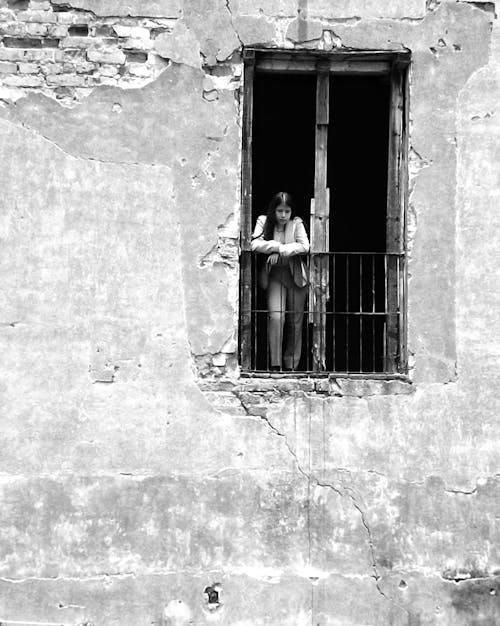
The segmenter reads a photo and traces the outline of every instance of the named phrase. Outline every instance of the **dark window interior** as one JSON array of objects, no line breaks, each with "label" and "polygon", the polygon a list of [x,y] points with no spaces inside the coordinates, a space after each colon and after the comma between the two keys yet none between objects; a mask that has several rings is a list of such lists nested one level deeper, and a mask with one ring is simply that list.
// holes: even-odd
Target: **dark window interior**
[{"label": "dark window interior", "polygon": [[354,252],[358,251],[381,252],[386,251],[386,210],[389,106],[389,76],[333,76],[330,82],[330,119],[328,143],[328,169],[327,178],[330,191],[330,243],[332,251]]},{"label": "dark window interior", "polygon": [[280,191],[287,191],[294,197],[297,213],[309,227],[310,200],[314,195],[316,75],[296,75],[256,74],[254,83],[253,156],[252,165],[253,191],[253,224],[258,215],[266,213],[268,204],[272,195]]},{"label": "dark window interior", "polygon": [[[330,190],[330,249],[334,252],[386,252],[386,217],[390,87],[389,76],[334,76],[330,83],[330,120],[328,142],[328,164],[327,179]],[[336,315],[327,315],[326,336],[334,339],[331,350],[326,352],[327,370],[346,371],[384,371],[384,316],[356,315],[362,311],[369,313],[384,311],[386,267],[383,256],[355,255],[336,255],[330,267],[330,298],[327,308],[328,314],[336,310]]]},{"label": "dark window interior", "polygon": [[[384,310],[385,278],[384,257],[354,255],[341,253],[384,253],[386,249],[386,218],[388,139],[390,85],[388,76],[347,76],[333,75],[330,79],[330,120],[328,140],[328,185],[330,189],[330,252],[339,253],[329,258],[330,294],[326,317],[327,357],[327,371],[383,371],[384,317],[366,316],[359,314]],[[252,225],[259,214],[265,214],[270,197],[278,191],[287,191],[294,196],[297,214],[302,217],[309,233],[310,200],[314,195],[316,74],[257,74],[254,80],[252,179]],[[252,326],[253,370],[267,370],[267,318],[265,293],[254,285],[252,303],[254,314]],[[306,372],[312,368],[310,354],[311,328],[305,316],[302,357],[299,369]],[[255,266],[263,260],[255,258]]]}]

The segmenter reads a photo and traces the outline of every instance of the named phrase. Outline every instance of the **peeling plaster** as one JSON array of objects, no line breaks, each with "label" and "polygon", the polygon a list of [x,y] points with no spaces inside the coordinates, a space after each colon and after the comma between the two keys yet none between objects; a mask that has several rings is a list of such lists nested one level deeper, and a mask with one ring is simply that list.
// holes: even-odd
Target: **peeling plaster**
[{"label": "peeling plaster", "polygon": [[122,16],[145,17],[180,17],[182,10],[182,4],[180,0],[71,0],[49,0],[55,6],[69,7],[102,16]]}]

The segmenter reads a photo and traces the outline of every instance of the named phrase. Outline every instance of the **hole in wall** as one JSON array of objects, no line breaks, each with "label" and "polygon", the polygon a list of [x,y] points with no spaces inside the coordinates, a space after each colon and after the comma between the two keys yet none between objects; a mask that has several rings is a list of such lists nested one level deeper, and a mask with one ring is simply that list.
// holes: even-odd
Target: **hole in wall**
[{"label": "hole in wall", "polygon": [[68,28],[68,32],[69,36],[86,37],[89,35],[89,29],[88,25],[73,25]]},{"label": "hole in wall", "polygon": [[207,608],[212,611],[217,610],[221,605],[220,594],[222,590],[222,587],[220,583],[214,583],[211,585],[206,587],[204,591],[204,595]]},{"label": "hole in wall", "polygon": [[23,11],[24,10],[28,9],[29,5],[29,0],[8,0],[7,4],[10,9]]}]

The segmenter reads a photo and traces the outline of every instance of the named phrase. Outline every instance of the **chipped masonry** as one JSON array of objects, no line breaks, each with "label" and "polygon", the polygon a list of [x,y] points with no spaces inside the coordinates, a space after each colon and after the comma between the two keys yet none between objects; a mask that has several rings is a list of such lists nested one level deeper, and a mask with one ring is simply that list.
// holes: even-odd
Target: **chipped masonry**
[{"label": "chipped masonry", "polygon": [[[222,623],[234,626],[331,625],[468,626],[500,622],[499,424],[498,377],[499,332],[498,151],[500,136],[500,31],[493,4],[463,1],[261,0],[0,0],[0,78],[2,315],[0,322],[2,418],[0,585],[0,621],[133,626]],[[410,377],[395,380],[241,378],[238,366],[238,315],[242,46],[315,50],[411,50],[411,71],[408,220]],[[207,602],[205,590],[217,588],[217,610]]]}]

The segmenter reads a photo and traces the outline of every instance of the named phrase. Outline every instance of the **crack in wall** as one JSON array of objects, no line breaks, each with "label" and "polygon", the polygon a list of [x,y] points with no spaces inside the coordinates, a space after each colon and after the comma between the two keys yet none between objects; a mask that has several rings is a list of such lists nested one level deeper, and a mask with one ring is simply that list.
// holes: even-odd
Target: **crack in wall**
[{"label": "crack in wall", "polygon": [[244,44],[241,38],[240,37],[239,33],[234,24],[233,15],[230,5],[230,0],[224,0],[225,4],[225,6],[229,14],[231,25],[238,40],[240,44],[240,47],[243,48]]},{"label": "crack in wall", "polygon": [[78,161],[96,163],[107,165],[120,165],[144,167],[171,168],[167,165],[156,163],[139,162],[125,161],[119,161],[100,159],[93,157],[85,157],[69,152],[58,143],[45,135],[37,129],[21,121],[13,121],[9,119],[0,117],[0,121],[3,121],[17,128],[21,128],[43,139],[66,156],[70,158]]},{"label": "crack in wall", "polygon": [[379,581],[381,577],[378,571],[372,534],[365,514],[351,490],[342,484],[343,493],[341,490],[330,483],[323,483],[313,474],[308,474],[301,466],[296,454],[291,447],[285,434],[280,432],[270,421],[267,417],[261,417],[262,420],[266,422],[273,433],[282,438],[288,450],[293,457],[299,471],[308,481],[309,484],[312,480],[318,486],[332,490],[337,495],[341,497],[348,497],[359,514],[363,525],[367,533],[369,550],[371,558],[371,566],[373,570],[372,578],[375,580],[375,585],[380,595],[400,608],[407,610],[403,607],[401,607],[385,594],[381,588]]},{"label": "crack in wall", "polygon": [[[107,574],[99,574],[78,577],[74,576],[40,577],[35,576],[19,578],[0,577],[0,583],[5,583],[13,585],[19,585],[36,582],[46,583],[83,582],[106,582],[112,579],[135,579],[151,577],[177,577],[181,575],[196,577],[205,577],[209,575],[222,575],[226,577],[237,576],[242,576],[272,584],[277,580],[298,579],[306,579],[310,581],[313,577],[308,569],[299,566],[288,570],[270,568],[264,566],[260,568],[252,565],[236,565],[228,567],[213,568],[208,570],[203,568],[184,568],[172,570],[160,570]],[[343,572],[333,570],[326,572],[321,572],[321,581],[336,577],[347,580],[366,580],[373,579],[373,575],[357,574],[350,574]],[[435,576],[442,578],[441,573]]]},{"label": "crack in wall", "polygon": [[[68,11],[90,15],[97,20],[97,14],[91,10],[73,6],[68,2],[54,2],[54,0],[50,0],[50,4],[54,12],[64,12]],[[60,11],[61,8],[64,11]]]},{"label": "crack in wall", "polygon": [[[29,620],[18,620],[6,619],[0,616],[0,624],[1,626],[9,624],[16,624],[19,626],[93,626],[88,622],[80,622],[77,624],[74,622],[70,623],[66,622],[33,622]],[[80,607],[72,604],[65,607],[60,608],[86,608],[84,607]]]},{"label": "crack in wall", "polygon": [[86,8],[75,6],[69,2],[56,2],[53,0],[49,0],[54,13],[62,12],[87,14],[91,16],[95,19],[118,20],[129,18],[139,20],[153,20],[158,19],[162,20],[177,19],[182,19],[182,11],[178,16],[166,15],[153,15],[149,14],[142,15],[133,13],[129,11],[125,14],[115,15],[106,13],[98,15],[96,12]]}]

